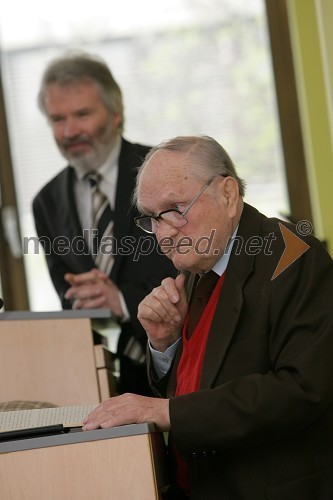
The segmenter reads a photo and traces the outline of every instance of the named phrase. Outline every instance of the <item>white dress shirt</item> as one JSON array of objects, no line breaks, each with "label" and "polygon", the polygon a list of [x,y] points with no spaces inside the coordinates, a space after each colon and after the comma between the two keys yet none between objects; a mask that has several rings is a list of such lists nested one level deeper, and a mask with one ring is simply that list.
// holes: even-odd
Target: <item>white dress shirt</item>
[{"label": "white dress shirt", "polygon": [[[99,187],[100,191],[106,196],[112,209],[115,205],[116,190],[118,175],[118,163],[121,146],[121,138],[117,137],[116,143],[107,159],[101,167],[97,171],[102,177]],[[89,180],[85,178],[86,174],[77,168],[74,167],[76,173],[76,177],[74,185],[74,192],[76,204],[82,228],[87,229],[91,228],[93,223],[92,216],[92,200],[90,192],[91,188]],[[88,245],[91,242],[87,241]]]},{"label": "white dress shirt", "polygon": [[[89,180],[85,176],[86,174],[79,169],[74,167],[76,174],[74,185],[74,195],[79,217],[83,230],[86,229],[88,230],[83,232],[83,236],[89,236],[85,239],[90,248],[91,246],[91,241],[89,228],[91,228],[93,223],[92,216],[92,205],[91,188]],[[106,196],[112,209],[114,209],[118,176],[119,162],[118,163],[121,147],[121,137],[118,136],[112,149],[107,159],[102,166],[96,170],[102,177],[99,187],[100,191]],[[119,290],[119,296],[124,316],[122,322],[130,320],[130,315],[123,295]]]}]

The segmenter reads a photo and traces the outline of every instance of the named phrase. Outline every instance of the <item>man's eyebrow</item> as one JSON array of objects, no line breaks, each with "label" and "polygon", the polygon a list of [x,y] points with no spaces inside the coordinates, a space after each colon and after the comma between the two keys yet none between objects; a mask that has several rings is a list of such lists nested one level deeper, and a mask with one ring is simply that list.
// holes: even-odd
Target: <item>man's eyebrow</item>
[{"label": "man's eyebrow", "polygon": [[154,213],[140,210],[140,214],[143,216],[148,216],[146,217],[154,216]]},{"label": "man's eyebrow", "polygon": [[57,119],[63,118],[64,116],[64,114],[62,113],[49,113],[48,116],[48,118],[52,120]]},{"label": "man's eyebrow", "polygon": [[186,201],[182,201],[179,194],[173,192],[169,192],[167,196],[160,200],[163,208],[162,208],[158,211],[145,210],[144,207],[140,206],[138,208],[141,214],[143,215],[152,216],[156,216],[162,211],[167,210],[173,205],[176,203],[186,203]]},{"label": "man's eyebrow", "polygon": [[146,210],[142,207],[140,206],[139,205],[138,210],[142,216],[153,216],[155,215],[154,212],[148,211],[150,210]]},{"label": "man's eyebrow", "polygon": [[93,106],[87,106],[87,105],[76,109],[74,112],[75,113],[86,112],[90,112],[95,109],[94,108]]}]

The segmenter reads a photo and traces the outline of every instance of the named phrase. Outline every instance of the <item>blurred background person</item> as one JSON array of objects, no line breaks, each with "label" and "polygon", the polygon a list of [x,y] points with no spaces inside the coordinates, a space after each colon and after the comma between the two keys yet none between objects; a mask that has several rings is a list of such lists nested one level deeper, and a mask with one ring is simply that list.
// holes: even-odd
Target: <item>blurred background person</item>
[{"label": "blurred background person", "polygon": [[137,171],[150,147],[145,145],[130,143],[123,138],[124,120],[122,94],[107,65],[100,59],[84,53],[73,53],[51,61],[43,74],[38,99],[40,109],[46,116],[58,148],[69,164],[42,188],[33,200],[33,211],[37,233],[44,250],[50,275],[63,307],[77,309],[109,308],[121,328],[117,350],[120,363],[120,377],[118,387],[120,393],[129,391],[141,394],[149,394],[145,365],[146,334],[137,319],[137,307],[141,300],[167,275],[175,275],[176,271],[168,259],[159,253],[153,239],[145,238],[133,222],[135,211],[131,201]]}]

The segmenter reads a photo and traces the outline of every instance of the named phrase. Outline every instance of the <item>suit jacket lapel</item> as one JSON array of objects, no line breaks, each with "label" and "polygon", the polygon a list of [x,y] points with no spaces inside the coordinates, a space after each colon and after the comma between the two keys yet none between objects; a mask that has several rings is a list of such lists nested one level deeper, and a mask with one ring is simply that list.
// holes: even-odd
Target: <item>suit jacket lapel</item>
[{"label": "suit jacket lapel", "polygon": [[118,175],[114,214],[114,234],[116,239],[130,233],[128,233],[131,220],[129,216],[132,209],[131,202],[131,195],[133,191],[135,177],[132,171],[133,167],[131,163],[130,144],[122,138],[122,143],[118,165]]},{"label": "suit jacket lapel", "polygon": [[[73,167],[68,167],[64,172],[65,174],[60,185],[60,190],[61,202],[63,206],[64,219],[61,223],[61,230],[64,234],[60,235],[67,237],[71,243],[76,236],[83,236],[83,231],[76,206],[75,201],[74,187],[75,177],[75,172]],[[81,262],[85,261],[86,262],[85,266],[93,268],[95,264],[89,250],[87,243],[84,241],[84,250],[80,256]]]},{"label": "suit jacket lapel", "polygon": [[[135,214],[135,210],[132,201],[132,196],[134,189],[137,168],[140,163],[140,154],[135,145],[122,138],[122,143],[119,158],[118,178],[114,214],[114,218],[113,235],[120,246],[122,238],[129,235],[133,235],[133,231],[131,228]],[[114,262],[111,273],[111,279],[116,280],[121,263],[124,255],[116,253]]]},{"label": "suit jacket lapel", "polygon": [[[134,189],[135,175],[135,166],[133,163],[134,154],[131,154],[131,149],[132,145],[122,138],[122,145],[119,158],[118,176],[116,194],[114,214],[114,221],[113,234],[119,245],[122,238],[128,235],[132,234],[130,227],[132,223],[133,216],[133,208],[131,202],[131,197]],[[116,279],[122,258],[122,255],[117,253],[111,273],[111,278]]]},{"label": "suit jacket lapel", "polygon": [[207,342],[200,383],[200,389],[212,387],[215,379],[223,362],[229,345],[236,330],[243,304],[243,288],[253,269],[255,256],[245,252],[245,244],[249,238],[259,234],[259,230],[261,225],[261,215],[253,208],[245,204],[242,216],[240,222],[236,240],[232,252],[226,272],[222,290],[216,308]]}]

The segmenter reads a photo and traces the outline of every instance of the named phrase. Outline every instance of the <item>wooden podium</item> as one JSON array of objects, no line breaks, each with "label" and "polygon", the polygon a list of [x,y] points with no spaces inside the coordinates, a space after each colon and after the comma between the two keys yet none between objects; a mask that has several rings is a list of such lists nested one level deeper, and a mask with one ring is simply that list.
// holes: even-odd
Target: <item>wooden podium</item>
[{"label": "wooden podium", "polygon": [[99,403],[115,393],[114,380],[112,369],[112,354],[102,345],[94,345],[91,321],[95,318],[110,317],[110,310],[86,310],[72,311],[39,312],[5,312],[0,314],[0,402],[19,400],[48,402],[60,406],[68,406]]},{"label": "wooden podium", "polygon": [[163,434],[156,432],[152,424],[138,424],[85,432],[79,431],[45,437],[25,439],[0,443],[0,498],[6,500],[152,500],[161,498],[160,492],[167,484]]}]

